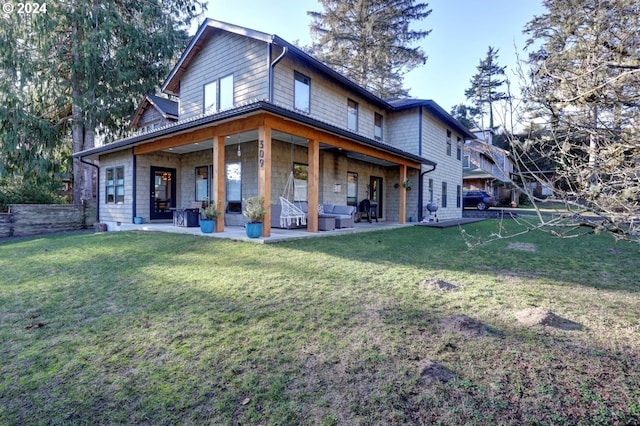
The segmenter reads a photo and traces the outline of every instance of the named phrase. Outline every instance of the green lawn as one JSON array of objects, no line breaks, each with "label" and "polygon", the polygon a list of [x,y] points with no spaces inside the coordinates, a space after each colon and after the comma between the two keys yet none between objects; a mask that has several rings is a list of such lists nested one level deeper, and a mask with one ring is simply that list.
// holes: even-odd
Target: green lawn
[{"label": "green lawn", "polygon": [[[261,245],[190,236],[150,233],[75,234],[0,242],[0,424],[166,424],[353,425],[392,424],[640,424],[640,246],[597,235],[562,241],[536,232],[468,251],[458,229],[410,227],[389,231]],[[542,306],[564,320],[557,326],[524,326],[515,318],[519,310]],[[497,222],[488,221],[465,226],[468,233],[494,232]],[[458,291],[441,291],[437,285],[442,284]]]}]

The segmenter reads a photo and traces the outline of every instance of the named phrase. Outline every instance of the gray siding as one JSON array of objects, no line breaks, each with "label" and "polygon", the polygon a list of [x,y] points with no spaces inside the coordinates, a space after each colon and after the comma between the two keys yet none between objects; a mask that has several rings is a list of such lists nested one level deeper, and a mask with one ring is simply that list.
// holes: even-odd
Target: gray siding
[{"label": "gray siding", "polygon": [[204,88],[205,84],[229,75],[234,74],[234,104],[237,105],[258,99],[268,99],[268,65],[267,44],[253,39],[222,31],[216,31],[203,48],[190,64],[180,83],[180,121],[203,114]]}]

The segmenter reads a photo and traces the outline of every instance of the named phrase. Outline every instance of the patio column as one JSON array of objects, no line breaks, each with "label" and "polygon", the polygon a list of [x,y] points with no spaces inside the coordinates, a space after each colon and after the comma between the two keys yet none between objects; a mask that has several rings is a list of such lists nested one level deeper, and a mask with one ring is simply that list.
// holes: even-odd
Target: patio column
[{"label": "patio column", "polygon": [[271,148],[272,144],[271,135],[271,126],[260,125],[258,129],[258,197],[264,197],[267,213],[264,219],[263,226],[262,237],[270,237],[271,225],[271,186],[272,156]]},{"label": "patio column", "polygon": [[404,182],[406,181],[407,177],[407,167],[405,163],[400,166],[400,178],[401,182],[399,196],[399,223],[404,225],[406,214],[406,194],[407,190],[404,186]]},{"label": "patio column", "polygon": [[225,136],[214,136],[213,141],[213,152],[212,193],[212,201],[216,201],[223,212],[216,221],[216,227],[215,232],[224,232],[225,198],[225,145]]},{"label": "patio column", "polygon": [[307,223],[307,232],[318,232],[318,216],[319,192],[319,141],[314,139],[308,139],[308,164],[307,197],[308,208]]}]

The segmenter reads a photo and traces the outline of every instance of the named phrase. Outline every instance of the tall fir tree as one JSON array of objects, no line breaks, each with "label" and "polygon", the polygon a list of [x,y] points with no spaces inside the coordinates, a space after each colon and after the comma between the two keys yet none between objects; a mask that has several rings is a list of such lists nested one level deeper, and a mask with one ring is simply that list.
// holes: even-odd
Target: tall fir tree
[{"label": "tall fir tree", "polygon": [[312,17],[311,32],[313,43],[310,50],[315,57],[343,74],[373,93],[383,98],[405,97],[409,94],[403,86],[403,76],[409,71],[426,62],[427,57],[422,49],[412,45],[427,36],[430,32],[409,29],[413,22],[425,20],[431,13],[427,3],[418,3],[414,0],[319,0],[323,7],[323,12],[307,12]]},{"label": "tall fir tree", "polygon": [[489,46],[486,57],[482,59],[477,67],[477,73],[473,75],[471,82],[471,87],[465,91],[465,96],[469,99],[473,101],[475,107],[480,111],[488,110],[489,116],[489,128],[494,129],[494,111],[493,106],[496,101],[507,99],[507,94],[498,90],[506,83],[505,74],[506,66],[498,66],[498,56],[499,50]]},{"label": "tall fir tree", "polygon": [[[28,152],[3,161],[6,169],[32,171],[38,160],[37,152],[76,152],[94,147],[97,132],[108,135],[122,135],[126,132],[127,120],[142,96],[155,90],[168,71],[169,67],[188,40],[187,29],[190,22],[202,12],[207,5],[197,0],[162,0],[102,2],[87,0],[66,0],[44,3],[47,7],[31,14],[4,14],[0,19],[0,44],[6,47],[0,54],[1,93],[5,100],[0,107],[0,134],[4,152]],[[73,168],[75,202],[92,197],[92,168],[74,159]],[[49,155],[39,159],[46,163]]]}]

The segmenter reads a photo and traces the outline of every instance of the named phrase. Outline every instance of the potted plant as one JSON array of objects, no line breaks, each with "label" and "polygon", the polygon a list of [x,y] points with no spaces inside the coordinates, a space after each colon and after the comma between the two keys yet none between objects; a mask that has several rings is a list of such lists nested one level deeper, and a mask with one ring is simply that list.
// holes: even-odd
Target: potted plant
[{"label": "potted plant", "polygon": [[220,216],[221,212],[218,208],[218,204],[214,201],[201,208],[200,211],[201,215],[200,220],[200,228],[203,233],[211,233],[214,231],[216,223],[216,219]]},{"label": "potted plant", "polygon": [[264,197],[253,197],[244,200],[245,204],[245,208],[242,214],[249,219],[249,223],[247,223],[245,227],[247,236],[250,238],[257,238],[262,235],[263,221],[267,211],[264,205],[265,202]]}]

